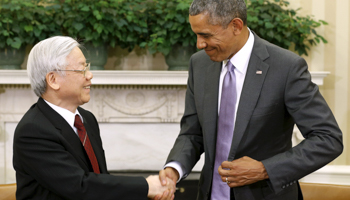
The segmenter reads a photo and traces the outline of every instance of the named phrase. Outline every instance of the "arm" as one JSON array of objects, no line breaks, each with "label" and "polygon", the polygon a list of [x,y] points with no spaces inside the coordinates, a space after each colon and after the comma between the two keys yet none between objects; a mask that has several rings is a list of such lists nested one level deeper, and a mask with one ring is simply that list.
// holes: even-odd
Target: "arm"
[{"label": "arm", "polygon": [[[203,136],[202,129],[197,110],[196,99],[200,97],[195,97],[194,82],[196,81],[194,75],[193,58],[191,58],[189,71],[189,75],[185,99],[185,111],[180,123],[181,129],[179,135],[176,140],[174,145],[168,156],[166,163],[173,161],[180,163],[184,173],[184,176],[181,178],[185,178],[195,165],[200,158],[200,156],[204,151]],[[197,88],[197,96],[198,93]]]},{"label": "arm", "polygon": [[299,179],[316,170],[322,167],[340,155],[343,149],[342,138],[342,134],[330,109],[320,93],[317,86],[311,82],[311,76],[307,69],[307,65],[303,58],[298,58],[289,69],[288,78],[286,81],[284,98],[287,111],[292,117],[305,138],[300,144],[284,152],[262,161],[269,176],[269,179],[275,192],[277,193],[282,190],[288,184],[292,184]]},{"label": "arm", "polygon": [[[88,171],[84,166],[83,159],[76,154],[75,150],[62,135],[59,129],[46,125],[51,123],[44,118],[37,119],[42,123],[20,123],[16,130],[14,144],[14,166],[19,177],[26,180],[31,179],[30,181],[37,182],[37,186],[49,191],[58,196],[68,199],[130,199],[146,199],[148,191],[148,185],[146,181],[143,177],[131,177],[113,176],[105,174],[96,174]],[[134,191],[137,187],[137,192]]]}]

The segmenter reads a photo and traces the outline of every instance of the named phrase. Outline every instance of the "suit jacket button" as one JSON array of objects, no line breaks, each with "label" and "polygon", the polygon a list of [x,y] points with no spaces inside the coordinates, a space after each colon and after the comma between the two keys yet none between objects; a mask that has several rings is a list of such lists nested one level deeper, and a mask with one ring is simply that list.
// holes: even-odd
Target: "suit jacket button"
[{"label": "suit jacket button", "polygon": [[286,186],[284,185],[283,184],[282,189],[285,189]]}]

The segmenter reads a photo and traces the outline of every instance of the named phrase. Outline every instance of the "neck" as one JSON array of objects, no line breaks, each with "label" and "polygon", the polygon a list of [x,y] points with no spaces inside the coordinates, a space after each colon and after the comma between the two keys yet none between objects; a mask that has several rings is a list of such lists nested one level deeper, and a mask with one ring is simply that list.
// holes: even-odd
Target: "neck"
[{"label": "neck", "polygon": [[250,34],[249,30],[247,26],[244,26],[240,35],[240,37],[239,41],[241,41],[239,45],[240,46],[239,50],[246,44],[249,38],[249,34]]},{"label": "neck", "polygon": [[242,29],[242,30],[238,36],[237,34],[238,40],[239,41],[237,45],[236,51],[234,51],[234,53],[230,55],[227,59],[231,59],[238,51],[240,51],[247,42],[249,38],[249,34],[250,34],[249,30],[247,26],[244,26]]},{"label": "neck", "polygon": [[71,111],[69,112],[75,113],[77,109],[77,106],[73,106],[69,104],[66,103],[66,101],[60,99],[52,95],[50,95],[46,93],[42,95],[42,98],[51,103],[52,104],[65,109]]}]

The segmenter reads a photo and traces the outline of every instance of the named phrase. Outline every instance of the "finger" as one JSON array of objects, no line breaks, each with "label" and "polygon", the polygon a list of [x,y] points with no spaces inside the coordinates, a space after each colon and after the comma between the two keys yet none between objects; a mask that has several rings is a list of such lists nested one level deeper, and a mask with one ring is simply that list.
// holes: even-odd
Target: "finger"
[{"label": "finger", "polygon": [[221,178],[223,182],[227,182],[225,183],[230,184],[232,182],[233,182],[231,177],[226,176],[224,177],[222,176]]},{"label": "finger", "polygon": [[218,171],[219,175],[223,176],[225,172],[225,170],[220,166],[219,165]]},{"label": "finger", "polygon": [[234,161],[229,162],[231,161],[225,161],[221,163],[222,168],[226,168],[231,169],[231,166]]},{"label": "finger", "polygon": [[166,186],[167,185],[166,174],[165,170],[161,170],[159,173],[159,178],[162,186]]},{"label": "finger", "polygon": [[225,169],[221,166],[219,166],[218,171],[219,175],[224,176],[229,176],[229,173],[233,173],[231,172],[233,171]]},{"label": "finger", "polygon": [[235,182],[229,182],[231,183],[227,184],[230,188],[236,187],[240,187],[245,185],[243,184],[242,184]]},{"label": "finger", "polygon": [[167,182],[168,184],[167,185],[169,189],[173,189],[175,192],[176,187],[176,183],[172,180],[173,179],[167,178]]},{"label": "finger", "polygon": [[227,177],[227,182],[225,177],[224,183],[225,181],[226,183],[230,188],[235,187],[242,186],[244,185],[240,185],[236,182],[234,180],[232,177]]},{"label": "finger", "polygon": [[159,200],[169,200],[171,196],[172,195],[171,190],[168,190],[164,191],[164,192],[162,196]]},{"label": "finger", "polygon": [[170,189],[172,190],[169,190],[169,193],[166,199],[169,200],[171,200],[173,195],[174,195],[174,190]]},{"label": "finger", "polygon": [[159,200],[163,197],[161,196],[163,195],[159,194],[157,195],[152,199],[155,200]]},{"label": "finger", "polygon": [[218,173],[220,174],[223,170],[222,166],[219,166],[218,169]]}]

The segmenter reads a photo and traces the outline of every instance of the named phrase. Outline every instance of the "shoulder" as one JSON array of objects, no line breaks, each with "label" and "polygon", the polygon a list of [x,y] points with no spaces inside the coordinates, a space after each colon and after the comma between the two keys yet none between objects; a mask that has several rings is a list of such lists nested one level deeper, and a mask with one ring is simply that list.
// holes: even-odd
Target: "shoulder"
[{"label": "shoulder", "polygon": [[255,40],[253,49],[252,54],[253,55],[257,56],[268,62],[277,63],[284,63],[284,64],[296,62],[304,60],[302,57],[291,51],[278,46],[267,41],[255,35]]},{"label": "shoulder", "polygon": [[197,52],[192,55],[190,60],[190,64],[193,65],[207,65],[213,63],[214,63],[206,53],[204,50],[201,50]]},{"label": "shoulder", "polygon": [[46,134],[45,134],[48,130],[53,131],[57,131],[50,121],[45,115],[38,107],[37,103],[33,105],[32,105],[30,109],[27,111],[19,122],[16,127],[15,132],[14,138],[15,140],[21,137],[47,137],[50,135]]}]

